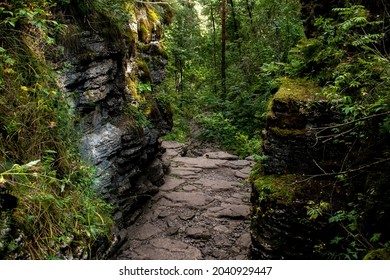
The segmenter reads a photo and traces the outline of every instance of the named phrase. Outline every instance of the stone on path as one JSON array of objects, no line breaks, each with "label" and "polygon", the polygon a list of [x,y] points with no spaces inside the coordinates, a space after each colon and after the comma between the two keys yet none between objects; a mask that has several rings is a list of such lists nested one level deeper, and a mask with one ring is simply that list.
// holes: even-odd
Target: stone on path
[{"label": "stone on path", "polygon": [[184,164],[185,166],[189,166],[196,167],[204,169],[215,169],[219,168],[222,164],[226,162],[225,160],[214,159],[200,158],[180,157],[175,157],[171,159],[174,162]]},{"label": "stone on path", "polygon": [[234,161],[227,161],[221,165],[225,166],[223,167],[226,167],[234,169],[242,169],[242,168],[250,165],[250,162],[246,160],[238,160]]},{"label": "stone on path", "polygon": [[197,187],[196,187],[192,185],[187,185],[183,187],[183,190],[189,192],[191,192],[197,190]]},{"label": "stone on path", "polygon": [[201,185],[207,188],[210,188],[210,190],[215,191],[224,191],[233,190],[239,186],[240,186],[240,183],[236,182],[227,181],[223,180],[213,180],[205,178],[203,178],[201,179],[196,181],[193,183]]},{"label": "stone on path", "polygon": [[174,141],[163,141],[161,145],[163,148],[168,149],[179,149],[185,146],[185,144]]},{"label": "stone on path", "polygon": [[225,152],[219,151],[221,152],[210,152],[205,154],[204,157],[211,159],[229,160],[237,160],[240,158],[237,156],[233,155],[226,152]]},{"label": "stone on path", "polygon": [[196,169],[200,171],[194,171],[193,169],[189,168],[171,168],[170,176],[176,176],[180,177],[184,179],[196,179],[200,177],[197,173],[198,173],[202,170],[198,168]]},{"label": "stone on path", "polygon": [[246,174],[240,171],[237,171],[234,173],[235,177],[242,179],[244,179],[248,178],[248,174]]},{"label": "stone on path", "polygon": [[251,237],[250,233],[245,233],[243,234],[237,239],[236,244],[238,247],[244,248],[248,248],[251,244]]},{"label": "stone on path", "polygon": [[247,205],[236,205],[223,203],[220,207],[215,207],[207,209],[206,215],[211,217],[226,218],[237,219],[244,218],[248,218],[250,213],[249,208]]},{"label": "stone on path", "polygon": [[165,178],[165,182],[160,188],[160,190],[166,191],[170,191],[183,184],[186,182],[184,179],[180,179],[169,176],[166,176]]},{"label": "stone on path", "polygon": [[154,236],[161,232],[162,230],[156,226],[153,225],[149,223],[148,223],[141,225],[134,228],[130,231],[129,232],[128,234],[131,239],[142,240],[146,240],[153,236]]},{"label": "stone on path", "polygon": [[203,227],[190,227],[186,229],[186,235],[189,237],[196,239],[208,239],[212,236],[211,235],[208,229]]},{"label": "stone on path", "polygon": [[158,238],[151,240],[149,245],[139,247],[133,250],[139,255],[140,259],[153,260],[196,260],[202,258],[202,254],[200,250],[183,242],[176,240],[168,238]]},{"label": "stone on path", "polygon": [[162,195],[163,197],[172,202],[170,206],[174,206],[175,204],[179,204],[184,207],[196,207],[203,206],[207,204],[213,200],[212,198],[205,194],[200,192],[172,192],[170,193],[166,193]]}]

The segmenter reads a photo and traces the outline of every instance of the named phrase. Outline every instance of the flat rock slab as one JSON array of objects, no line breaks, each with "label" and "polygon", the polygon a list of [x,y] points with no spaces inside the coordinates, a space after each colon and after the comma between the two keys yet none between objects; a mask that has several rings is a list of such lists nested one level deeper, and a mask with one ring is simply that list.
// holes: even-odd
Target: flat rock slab
[{"label": "flat rock slab", "polygon": [[208,239],[212,236],[211,235],[208,229],[203,227],[190,227],[186,229],[186,235],[191,238],[198,239]]},{"label": "flat rock slab", "polygon": [[170,176],[176,176],[184,178],[193,179],[199,178],[199,175],[195,172],[190,169],[176,168],[171,168]]},{"label": "flat rock slab", "polygon": [[206,188],[208,188],[213,191],[224,191],[233,190],[239,186],[240,186],[240,183],[222,180],[213,180],[205,178],[203,178],[201,179],[196,181],[193,183],[198,184],[203,186]]},{"label": "flat rock slab", "polygon": [[249,247],[251,244],[251,237],[250,233],[245,233],[243,234],[237,239],[236,244],[238,247],[245,248],[249,248]]},{"label": "flat rock slab", "polygon": [[185,146],[185,144],[174,141],[163,141],[161,145],[162,147],[168,149],[166,150],[171,149],[179,149]]},{"label": "flat rock slab", "polygon": [[153,236],[157,235],[157,234],[161,233],[162,230],[160,228],[149,223],[147,223],[142,225],[134,227],[128,234],[128,236],[131,241],[131,239],[142,240],[146,240]]},{"label": "flat rock slab", "polygon": [[238,219],[244,219],[248,218],[250,213],[248,205],[225,204],[220,205],[222,206],[216,207],[212,207],[207,209],[206,216],[213,217],[221,218]]},{"label": "flat rock slab", "polygon": [[248,178],[248,174],[244,173],[240,171],[236,171],[234,174],[235,177],[242,179],[246,179]]},{"label": "flat rock slab", "polygon": [[183,187],[183,190],[188,192],[192,192],[198,189],[198,188],[192,185],[187,185]]},{"label": "flat rock slab", "polygon": [[183,164],[187,166],[196,167],[204,169],[216,169],[226,162],[226,160],[213,159],[209,159],[201,157],[196,158],[184,157],[176,157],[171,160],[175,162]]},{"label": "flat rock slab", "polygon": [[183,242],[176,240],[168,238],[158,238],[151,240],[149,245],[139,247],[134,249],[140,259],[151,260],[196,260],[202,258],[202,254],[200,250]]},{"label": "flat rock slab", "polygon": [[230,233],[231,231],[232,230],[227,227],[223,225],[218,225],[217,227],[216,225],[213,229],[214,231],[222,233]]},{"label": "flat rock slab", "polygon": [[179,151],[175,150],[166,150],[168,151],[164,153],[163,158],[164,161],[168,161],[172,158],[177,157],[179,155]]},{"label": "flat rock slab", "polygon": [[169,193],[163,194],[163,197],[175,204],[178,203],[182,204],[183,206],[192,207],[196,207],[203,206],[207,204],[213,200],[214,199],[205,194],[200,192],[171,192],[173,193]]},{"label": "flat rock slab", "polygon": [[237,156],[233,155],[226,152],[220,151],[222,152],[211,152],[204,154],[204,157],[207,158],[212,159],[229,160],[237,160],[240,158]]},{"label": "flat rock slab", "polygon": [[170,176],[166,176],[165,178],[165,182],[159,189],[163,191],[169,191],[173,190],[179,186],[185,183],[186,181],[183,179],[175,178]]},{"label": "flat rock slab", "polygon": [[221,207],[225,208],[221,211],[220,210],[217,214],[217,217],[224,217],[236,219],[244,218],[248,218],[250,214],[250,212],[248,206],[249,205],[238,205],[226,204]]},{"label": "flat rock slab", "polygon": [[195,173],[199,173],[202,172],[203,169],[202,168],[192,167],[174,167],[173,166],[172,171],[175,170],[186,171]]},{"label": "flat rock slab", "polygon": [[249,161],[245,160],[238,160],[234,161],[226,161],[226,162],[222,164],[222,166],[234,169],[242,169],[243,167],[250,166],[251,163]]},{"label": "flat rock slab", "polygon": [[245,174],[249,175],[252,170],[252,168],[250,167],[246,167],[242,169],[239,171]]}]

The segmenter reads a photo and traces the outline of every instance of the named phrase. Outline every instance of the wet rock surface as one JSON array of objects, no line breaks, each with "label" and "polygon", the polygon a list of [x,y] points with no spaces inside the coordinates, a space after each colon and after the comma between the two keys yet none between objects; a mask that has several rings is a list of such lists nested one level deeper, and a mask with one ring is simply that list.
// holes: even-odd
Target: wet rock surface
[{"label": "wet rock surface", "polygon": [[[250,187],[244,183],[244,177],[248,175],[253,162],[249,160],[240,160],[236,157],[223,152],[215,152],[211,151],[198,157],[181,157],[180,152],[183,147],[181,143],[171,142],[163,142],[162,146],[167,150],[163,157],[163,162],[171,162],[169,175],[165,176],[165,183],[159,189],[159,193],[155,195],[136,222],[125,230],[125,241],[112,258],[117,259],[224,259],[248,259],[251,244],[249,231]],[[237,171],[241,172],[242,176],[236,176]]]}]

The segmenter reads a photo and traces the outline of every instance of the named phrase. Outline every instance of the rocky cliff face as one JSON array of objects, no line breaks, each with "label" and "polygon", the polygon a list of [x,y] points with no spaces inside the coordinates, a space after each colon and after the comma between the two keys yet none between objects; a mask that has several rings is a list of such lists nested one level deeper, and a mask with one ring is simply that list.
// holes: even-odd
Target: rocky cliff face
[{"label": "rocky cliff face", "polygon": [[253,257],[260,259],[307,259],[320,258],[318,249],[327,239],[326,220],[319,218],[314,222],[309,220],[307,213],[310,201],[317,202],[328,199],[332,194],[331,182],[326,180],[306,181],[304,175],[322,173],[322,170],[332,170],[338,163],[342,154],[338,152],[343,148],[336,145],[321,144],[319,131],[331,123],[338,121],[338,114],[332,111],[327,103],[319,97],[320,88],[309,81],[284,79],[283,84],[270,103],[267,119],[267,128],[263,145],[263,152],[266,157],[258,174],[252,176],[253,186],[251,198],[253,209],[251,233],[254,248]]},{"label": "rocky cliff face", "polygon": [[132,10],[132,17],[127,30],[121,32],[103,16],[98,14],[91,16],[83,22],[68,21],[68,34],[63,38],[67,68],[63,75],[63,86],[68,93],[80,118],[80,124],[82,135],[80,150],[84,159],[92,163],[97,169],[97,178],[96,187],[115,208],[114,220],[120,228],[132,222],[142,204],[154,194],[163,182],[164,165],[160,159],[161,153],[159,137],[171,129],[171,116],[157,104],[152,92],[152,87],[164,80],[167,58],[161,46],[162,26],[151,7],[139,5]]},{"label": "rocky cliff face", "polygon": [[[349,133],[355,128],[342,123],[341,114],[333,109],[331,104],[319,96],[320,88],[309,81],[285,79],[270,104],[267,119],[267,125],[263,147],[263,152],[266,158],[261,165],[256,167],[257,174],[252,175],[252,192],[251,199],[253,208],[251,232],[254,249],[253,258],[266,259],[323,259],[327,256],[344,258],[346,250],[358,250],[354,242],[361,242],[361,251],[373,249],[373,245],[369,244],[365,236],[371,236],[378,231],[384,236],[389,236],[388,230],[383,225],[388,217],[388,205],[386,181],[389,165],[384,160],[378,169],[375,162],[388,152],[388,139],[379,133],[378,119],[368,120],[364,138],[357,133]],[[351,238],[351,227],[356,234]],[[338,216],[331,222],[328,218]],[[349,232],[345,230],[348,226]]]},{"label": "rocky cliff face", "polygon": [[267,120],[267,131],[263,147],[263,151],[267,158],[264,165],[264,170],[266,174],[284,174],[288,173],[315,174],[324,170],[331,171],[338,163],[341,159],[341,155],[340,151],[344,149],[343,145],[338,146],[333,143],[322,142],[325,137],[321,132],[330,124],[339,122],[341,116],[336,112],[330,109],[330,105],[324,99],[319,96],[320,88],[309,81],[284,79],[283,85],[274,97],[270,104]]}]

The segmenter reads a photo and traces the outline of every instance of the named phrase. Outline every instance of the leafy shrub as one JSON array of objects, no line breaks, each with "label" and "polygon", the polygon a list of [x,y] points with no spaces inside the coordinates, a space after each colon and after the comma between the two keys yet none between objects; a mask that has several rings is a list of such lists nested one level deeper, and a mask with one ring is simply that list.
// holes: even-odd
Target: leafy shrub
[{"label": "leafy shrub", "polygon": [[345,115],[347,119],[353,120],[380,112],[389,111],[388,93],[390,88],[390,61],[389,57],[380,53],[377,47],[384,35],[380,27],[381,21],[370,21],[368,12],[361,6],[352,6],[344,8],[337,8],[333,10],[338,16],[338,20],[319,17],[315,24],[318,29],[318,36],[314,38],[303,40],[290,52],[290,62],[285,70],[291,75],[296,76],[304,75],[318,81],[319,85],[324,85],[323,92]]},{"label": "leafy shrub", "polygon": [[226,149],[242,157],[254,154],[258,154],[260,150],[261,141],[257,138],[250,139],[247,135],[240,133],[238,129],[232,124],[231,120],[225,118],[221,112],[218,113],[214,113],[203,116],[201,115],[197,117],[201,130],[197,137],[202,140],[218,143],[222,145]]},{"label": "leafy shrub", "polygon": [[60,180],[52,166],[53,159],[47,156],[45,162],[38,160],[22,165],[13,165],[10,169],[0,172],[0,180],[14,196],[18,197],[18,206],[12,213],[11,227],[18,238],[9,237],[9,241],[3,247],[0,256],[9,259],[30,258],[34,259],[63,258],[91,258],[93,254],[94,244],[96,240],[104,237],[108,239],[112,224],[110,206],[100,198],[96,192],[92,190],[91,185],[93,181],[93,173],[88,167],[80,165],[64,178]]},{"label": "leafy shrub", "polygon": [[75,257],[80,258],[92,258],[94,242],[101,238],[107,238],[111,230],[110,206],[93,190],[93,171],[79,160],[77,144],[79,137],[75,129],[76,118],[66,98],[57,84],[54,70],[59,65],[48,65],[45,54],[56,53],[56,48],[53,39],[61,27],[53,18],[50,9],[55,2],[41,0],[39,1],[13,1],[12,5],[0,6],[0,181],[0,185],[17,197],[18,204],[11,214],[9,223],[12,229],[0,254],[2,258],[29,258],[38,259]]}]

